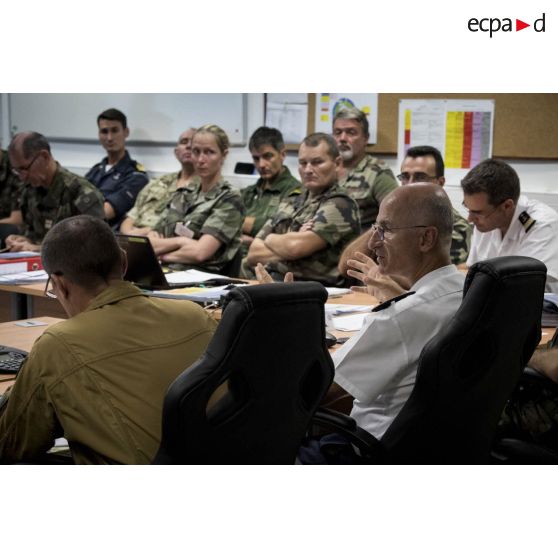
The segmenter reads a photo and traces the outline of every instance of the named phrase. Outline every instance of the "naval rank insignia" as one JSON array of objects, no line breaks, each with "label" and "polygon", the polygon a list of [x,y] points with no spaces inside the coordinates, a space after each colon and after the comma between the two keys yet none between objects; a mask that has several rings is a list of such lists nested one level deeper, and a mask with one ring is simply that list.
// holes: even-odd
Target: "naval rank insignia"
[{"label": "naval rank insignia", "polygon": [[522,225],[526,233],[531,229],[536,222],[526,211],[523,211],[519,216],[518,218]]}]

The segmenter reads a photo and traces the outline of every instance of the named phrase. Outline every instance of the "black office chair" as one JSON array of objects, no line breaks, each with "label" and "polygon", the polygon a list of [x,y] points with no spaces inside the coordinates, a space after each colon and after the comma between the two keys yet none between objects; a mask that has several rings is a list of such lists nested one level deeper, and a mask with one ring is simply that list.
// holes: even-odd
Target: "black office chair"
[{"label": "black office chair", "polygon": [[333,365],[325,344],[324,304],[328,294],[320,284],[308,282],[286,284],[271,284],[240,287],[231,291],[227,298],[222,317],[214,336],[202,358],[182,373],[170,387],[164,401],[162,441],[154,463],[225,464],[292,464],[312,416],[333,380]]},{"label": "black office chair", "polygon": [[[496,443],[492,453],[495,462],[503,464],[558,464],[558,384],[533,368],[527,366],[506,404],[498,430]],[[558,328],[547,346],[547,348],[558,348]]]},{"label": "black office chair", "polygon": [[488,463],[496,429],[504,405],[540,339],[540,320],[547,268],[538,260],[518,256],[496,258],[475,264],[469,271],[465,282],[463,302],[449,325],[426,345],[421,353],[415,386],[409,399],[379,442],[368,433],[358,428],[352,419],[320,408],[315,419],[318,424],[349,435],[353,444],[359,448],[365,462],[432,464],[455,463]]}]

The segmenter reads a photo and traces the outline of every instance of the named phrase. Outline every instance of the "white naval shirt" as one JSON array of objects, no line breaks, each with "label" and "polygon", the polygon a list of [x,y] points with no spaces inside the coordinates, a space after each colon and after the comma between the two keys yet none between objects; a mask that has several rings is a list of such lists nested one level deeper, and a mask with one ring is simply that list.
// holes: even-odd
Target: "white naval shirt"
[{"label": "white naval shirt", "polygon": [[355,398],[351,415],[360,426],[379,438],[383,435],[408,398],[414,386],[419,357],[424,345],[446,325],[453,316],[461,303],[465,276],[452,264],[429,273],[417,281],[411,288],[415,293],[378,312],[372,312],[365,320],[363,328],[340,349],[333,354],[333,360],[336,368],[335,381]]},{"label": "white naval shirt", "polygon": [[[517,255],[532,257],[542,261],[547,267],[547,277],[546,290],[552,292],[558,292],[558,213],[544,203],[534,200],[530,200],[525,196],[520,196],[510,226],[503,239],[499,229],[482,233],[475,228],[473,232],[470,252],[467,261],[468,267],[479,261],[495,257]],[[526,232],[519,219],[519,215],[525,211],[537,222]]]}]

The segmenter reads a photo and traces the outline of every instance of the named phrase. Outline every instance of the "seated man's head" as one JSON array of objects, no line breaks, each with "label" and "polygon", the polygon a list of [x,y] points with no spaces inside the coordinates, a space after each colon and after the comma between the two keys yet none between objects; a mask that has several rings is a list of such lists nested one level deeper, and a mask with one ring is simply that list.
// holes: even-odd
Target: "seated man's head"
[{"label": "seated man's head", "polygon": [[307,136],[302,142],[299,148],[298,160],[300,177],[305,188],[309,190],[311,194],[319,194],[335,184],[337,180],[337,172],[341,164],[341,158],[335,141],[330,135],[322,133],[315,133]]},{"label": "seated man's head", "polygon": [[445,173],[444,162],[442,156],[439,150],[434,147],[425,145],[412,147],[408,150],[401,166],[401,173],[397,177],[403,186],[412,183],[433,183],[443,186],[445,182],[444,171]]},{"label": "seated man's head", "polygon": [[8,151],[12,172],[20,178],[25,183],[35,187],[49,187],[56,169],[56,164],[52,157],[49,143],[43,135],[37,132],[22,132],[15,135],[9,144]]},{"label": "seated man's head", "polygon": [[119,109],[111,108],[102,112],[97,118],[99,140],[101,144],[106,151],[108,155],[120,156],[124,154],[126,140],[129,135],[126,116]]},{"label": "seated man's head", "polygon": [[197,129],[192,127],[186,130],[180,134],[177,144],[174,150],[175,155],[177,159],[182,166],[191,166],[193,169],[192,150],[192,140],[195,133]]},{"label": "seated man's head", "polygon": [[470,170],[461,182],[464,197],[463,204],[468,211],[468,221],[473,223],[480,232],[487,232],[499,228],[504,235],[512,220],[520,193],[520,182],[516,171],[509,165],[501,161],[493,159],[486,159]]},{"label": "seated man's head", "polygon": [[112,281],[121,279],[126,266],[125,255],[118,245],[113,232],[106,222],[88,215],[80,215],[65,219],[54,225],[44,238],[41,248],[41,255],[43,266],[49,277],[45,292],[59,300],[67,314],[71,317],[83,311],[91,299],[107,288]]},{"label": "seated man's head", "polygon": [[255,166],[262,179],[268,182],[273,182],[281,172],[286,155],[284,140],[280,131],[276,129],[263,126],[257,129],[252,135],[249,141],[249,148]]},{"label": "seated man's head", "polygon": [[450,249],[453,226],[452,205],[445,191],[437,185],[421,183],[397,188],[382,200],[376,223],[372,228],[373,233],[368,246],[375,253],[380,273],[394,277],[404,288],[410,288],[420,277],[433,270],[450,264]]},{"label": "seated man's head", "polygon": [[339,110],[334,117],[332,134],[337,144],[339,151],[344,163],[351,164],[357,164],[364,156],[369,137],[369,127],[368,120],[365,113],[354,107],[347,107]]}]

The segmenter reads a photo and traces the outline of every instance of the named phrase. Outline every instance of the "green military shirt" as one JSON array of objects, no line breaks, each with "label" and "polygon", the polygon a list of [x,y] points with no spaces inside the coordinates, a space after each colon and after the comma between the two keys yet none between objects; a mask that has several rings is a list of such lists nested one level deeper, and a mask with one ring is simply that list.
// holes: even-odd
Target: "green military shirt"
[{"label": "green military shirt", "polygon": [[[204,193],[201,189],[201,183],[197,181],[175,191],[168,204],[166,214],[157,224],[154,229],[165,237],[169,238],[177,235],[175,231],[178,225],[185,227],[191,232],[192,237],[196,240],[205,234],[209,234],[221,242],[221,246],[210,260],[204,262],[202,266],[196,265],[210,272],[220,272],[224,266],[234,258],[239,249],[241,232],[245,211],[239,192],[222,178],[219,183],[209,191]],[[172,269],[186,269],[193,264],[172,264]]]},{"label": "green military shirt", "polygon": [[287,197],[298,195],[301,193],[301,185],[299,181],[293,177],[288,168],[284,166],[282,171],[278,174],[274,182],[269,184],[264,190],[264,180],[260,178],[256,183],[241,190],[241,195],[246,211],[246,217],[255,217],[254,223],[252,229],[249,234],[255,237],[267,220],[275,214],[282,200]]},{"label": "green military shirt", "polygon": [[133,218],[135,227],[148,227],[153,228],[165,215],[169,201],[176,189],[178,180],[180,175],[180,170],[179,172],[167,174],[152,180],[141,190],[132,209],[127,213],[127,217]]},{"label": "green military shirt", "polygon": [[450,250],[451,262],[456,265],[466,262],[469,253],[472,230],[472,226],[467,221],[455,208],[452,208],[453,214],[453,227],[451,247]]},{"label": "green military shirt", "polygon": [[296,198],[290,198],[282,202],[275,216],[268,220],[256,237],[264,240],[270,233],[281,234],[298,231],[304,223],[313,219],[314,223],[312,231],[326,241],[327,245],[324,249],[300,260],[272,262],[268,264],[268,268],[281,274],[292,271],[295,279],[314,280],[330,286],[339,284],[341,280],[337,268],[339,258],[345,245],[360,234],[360,220],[357,203],[336,185],[313,198],[308,190]]},{"label": "green military shirt", "polygon": [[348,175],[344,179],[339,181],[340,186],[357,202],[360,213],[361,225],[364,230],[370,227],[376,220],[379,210],[379,205],[383,198],[398,186],[397,182],[392,172],[384,161],[378,159],[366,154],[356,167],[349,171]]},{"label": "green military shirt", "polygon": [[20,198],[23,187],[23,183],[12,173],[7,152],[0,150],[0,219],[9,217],[12,211],[20,209]]},{"label": "green military shirt", "polygon": [[85,179],[72,173],[57,163],[57,169],[52,183],[48,188],[25,185],[22,193],[21,208],[24,224],[23,235],[30,239],[32,243],[40,243],[46,234],[57,222],[74,215],[85,214],[104,219],[103,197],[99,190]]},{"label": "green military shirt", "polygon": [[50,326],[36,342],[21,369],[5,405],[0,411],[0,462],[11,462],[37,458],[52,446],[55,438],[63,436],[68,440],[74,461],[79,464],[94,463],[146,464],[151,462],[160,444],[163,399],[171,382],[201,356],[212,336],[216,324],[201,307],[188,301],[166,300],[149,297],[128,282],[116,281],[95,297],[84,311],[67,320]]}]

